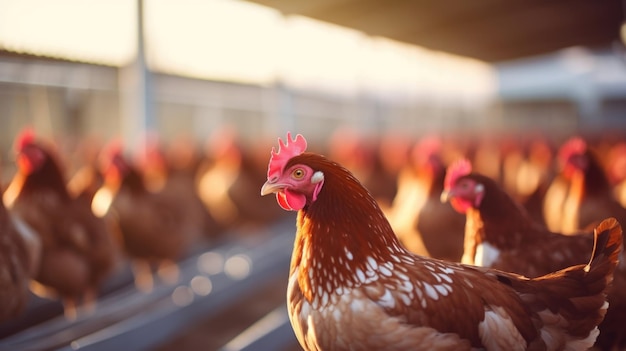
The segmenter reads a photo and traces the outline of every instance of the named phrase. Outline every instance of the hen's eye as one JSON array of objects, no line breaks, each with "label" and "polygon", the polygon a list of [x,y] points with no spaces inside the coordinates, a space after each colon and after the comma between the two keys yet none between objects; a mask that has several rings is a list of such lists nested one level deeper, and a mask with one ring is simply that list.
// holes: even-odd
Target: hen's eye
[{"label": "hen's eye", "polygon": [[297,168],[299,169],[295,169],[292,174],[294,178],[299,179],[301,179],[304,175],[304,170]]}]

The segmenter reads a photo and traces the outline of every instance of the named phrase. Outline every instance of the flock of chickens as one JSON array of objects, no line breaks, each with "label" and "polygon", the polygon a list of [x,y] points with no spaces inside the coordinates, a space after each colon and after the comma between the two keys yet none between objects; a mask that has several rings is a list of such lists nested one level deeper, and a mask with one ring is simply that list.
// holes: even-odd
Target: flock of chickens
[{"label": "flock of chickens", "polygon": [[[272,153],[268,168],[266,146],[245,147],[231,131],[213,135],[203,150],[187,139],[166,144],[147,138],[141,157],[130,157],[120,141],[93,148],[86,144],[71,155],[26,129],[15,138],[16,173],[5,186],[0,207],[0,324],[22,314],[28,302],[28,291],[63,302],[67,319],[95,309],[100,286],[123,264],[132,265],[137,288],[149,292],[156,278],[176,282],[176,261],[201,244],[221,239],[226,231],[237,228],[249,232],[285,217],[285,210],[298,211],[297,230],[287,295],[291,321],[300,344],[307,350],[328,349],[487,349],[576,350],[594,346],[605,351],[626,348],[626,267],[622,258],[621,223],[626,223],[626,140],[598,140],[575,138],[558,143],[538,134],[498,139],[435,135],[411,139],[396,135],[370,140],[341,129],[324,148],[315,149],[329,158],[307,152],[304,137],[290,138]],[[279,206],[257,192],[266,179],[262,194],[275,193]],[[604,294],[608,295],[609,306],[606,310]]]},{"label": "flock of chickens", "polygon": [[167,149],[153,139],[145,139],[145,151],[141,157],[128,157],[121,142],[115,141],[94,150],[93,140],[86,140],[73,158],[59,151],[60,146],[36,136],[32,129],[25,129],[16,138],[14,145],[16,172],[4,189],[0,210],[0,323],[19,316],[26,306],[29,290],[39,296],[61,301],[67,318],[75,319],[78,313],[93,311],[102,284],[125,264],[133,269],[136,287],[142,291],[151,291],[155,276],[167,283],[178,281],[177,261],[193,251],[221,240],[226,230],[240,229],[238,233],[252,233],[253,229],[274,222],[285,214],[257,195],[256,189],[264,177],[264,165],[257,166],[243,150],[233,136],[222,136],[218,146],[210,145],[205,153],[186,141],[173,142]]},{"label": "flock of chickens", "polygon": [[[306,151],[307,143],[302,134],[292,138],[288,132],[286,141],[279,140],[279,149],[272,149],[262,195],[274,194],[281,209],[298,212],[287,295],[289,317],[299,343],[306,350],[585,350],[595,347],[606,351],[626,348],[626,274],[621,223],[626,223],[626,209],[623,204],[624,172],[623,143],[604,145],[606,153],[596,154],[581,137],[565,142],[555,154],[546,139],[538,138],[521,145],[508,140],[496,145],[476,143],[465,149],[457,149],[458,143],[445,143],[437,137],[425,138],[415,145],[399,175],[396,194],[388,197],[374,185],[369,192],[369,180],[385,178],[376,174],[361,146],[334,158]],[[347,138],[347,144],[352,147],[354,140]],[[403,150],[400,141],[395,150]]]}]

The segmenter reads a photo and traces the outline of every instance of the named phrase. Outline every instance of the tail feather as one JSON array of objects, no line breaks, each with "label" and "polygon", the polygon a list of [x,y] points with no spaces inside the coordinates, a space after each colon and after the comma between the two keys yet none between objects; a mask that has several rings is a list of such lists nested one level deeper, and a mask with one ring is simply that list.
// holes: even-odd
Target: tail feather
[{"label": "tail feather", "polygon": [[618,221],[613,218],[607,218],[596,227],[594,234],[594,248],[590,262],[586,265],[577,265],[540,277],[523,282],[519,280],[513,286],[530,310],[534,311],[538,317],[537,322],[540,327],[542,341],[551,349],[588,349],[594,344],[599,332],[597,327],[602,321],[608,308],[607,295],[607,289],[613,279],[613,273],[618,263],[618,259],[622,246],[622,229]]},{"label": "tail feather", "polygon": [[594,245],[590,261],[585,268],[586,273],[590,271],[594,265],[601,264],[597,261],[604,261],[601,257],[605,257],[608,263],[612,273],[617,265],[623,243],[622,228],[618,221],[614,218],[610,217],[601,222],[594,230]]}]

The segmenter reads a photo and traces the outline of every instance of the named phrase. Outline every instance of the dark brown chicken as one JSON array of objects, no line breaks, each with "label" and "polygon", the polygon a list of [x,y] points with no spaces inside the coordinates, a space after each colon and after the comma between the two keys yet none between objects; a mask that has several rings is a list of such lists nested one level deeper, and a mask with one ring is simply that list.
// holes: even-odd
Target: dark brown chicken
[{"label": "dark brown chicken", "polygon": [[[520,274],[530,277],[536,277],[577,264],[586,263],[591,252],[594,236],[593,232],[574,235],[565,235],[549,231],[545,226],[532,220],[527,211],[498,185],[495,181],[483,175],[472,173],[469,162],[462,160],[449,167],[445,190],[441,198],[449,199],[455,210],[466,214],[465,247],[463,262]],[[605,320],[600,326],[600,334],[597,345],[608,350],[613,346],[626,347],[626,289],[626,267],[620,265],[615,271],[613,285],[608,292],[609,308]],[[613,219],[604,221],[618,222]]]},{"label": "dark brown chicken", "polygon": [[515,274],[427,258],[409,253],[400,243],[373,197],[348,170],[321,155],[306,152],[306,142],[300,134],[294,139],[288,134],[286,143],[281,141],[278,151],[273,150],[268,168],[267,179],[261,190],[262,195],[275,194],[279,206],[285,210],[298,211],[296,235],[290,269],[287,301],[290,321],[301,346],[306,350],[585,350],[591,347],[598,334],[597,326],[602,320],[607,307],[605,292],[611,281],[622,245],[621,228],[613,221],[604,223],[598,228],[596,249],[589,264],[578,265],[535,279],[529,279]]},{"label": "dark brown chicken", "polygon": [[10,213],[0,200],[0,323],[4,322],[19,315],[24,310],[28,297],[29,282],[37,274],[41,252],[41,242],[36,234],[20,219]]},{"label": "dark brown chicken", "polygon": [[196,224],[189,228],[196,231],[193,237],[203,237],[215,240],[224,230],[209,212],[201,200],[197,191],[197,170],[198,166],[194,156],[189,154],[192,150],[190,145],[185,148],[179,143],[177,148],[170,148],[164,150],[165,146],[155,139],[147,143],[142,157],[138,157],[137,166],[143,175],[150,192],[158,192],[165,198],[169,198],[173,202],[179,204],[181,212],[185,214],[185,222]]},{"label": "dark brown chicken", "polygon": [[114,266],[115,249],[106,224],[102,219],[95,217],[87,203],[72,198],[67,190],[62,167],[49,147],[35,140],[33,131],[26,130],[18,136],[16,142],[17,162],[18,170],[5,194],[5,200],[10,210],[25,221],[38,235],[42,243],[42,251],[40,263],[35,278],[34,292],[49,297],[59,298],[63,301],[66,317],[74,318],[77,312],[76,307],[81,304],[93,309],[98,289],[105,278],[111,273]]},{"label": "dark brown chicken", "polygon": [[562,146],[559,152],[559,160],[562,167],[561,175],[569,181],[569,190],[564,200],[562,211],[563,215],[562,222],[562,232],[570,233],[597,223],[608,216],[614,217],[621,223],[626,223],[626,208],[622,207],[615,197],[612,186],[598,158],[594,152],[582,138],[575,137],[571,139]]},{"label": "dark brown chicken", "polygon": [[434,135],[420,140],[414,147],[410,164],[401,172],[398,182],[398,191],[388,215],[391,224],[402,243],[411,251],[418,254],[451,261],[460,261],[463,251],[463,242],[465,217],[440,201],[440,196],[443,189],[446,168],[442,156],[442,150],[441,140]]},{"label": "dark brown chicken", "polygon": [[153,193],[147,189],[142,175],[137,168],[130,163],[122,153],[121,143],[113,142],[102,151],[102,172],[104,176],[104,184],[94,197],[92,206],[95,213],[114,222],[119,230],[121,245],[126,254],[132,259],[136,286],[143,291],[150,291],[154,285],[152,273],[157,268],[162,278],[173,283],[178,279],[178,269],[176,261],[182,257],[197,238],[199,224],[193,221],[185,212],[184,200],[161,192]]},{"label": "dark brown chicken", "polygon": [[98,168],[98,156],[102,148],[102,144],[99,138],[93,137],[87,137],[78,143],[77,147],[78,149],[73,157],[76,171],[72,175],[69,180],[67,186],[71,195],[89,203],[91,202],[96,192],[103,184],[103,177]]}]

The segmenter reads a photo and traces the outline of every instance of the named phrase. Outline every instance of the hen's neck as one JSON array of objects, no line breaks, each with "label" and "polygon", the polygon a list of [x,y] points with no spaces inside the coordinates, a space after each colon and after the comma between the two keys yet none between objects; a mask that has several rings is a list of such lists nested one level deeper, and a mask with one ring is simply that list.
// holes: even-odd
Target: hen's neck
[{"label": "hen's neck", "polygon": [[368,191],[346,170],[336,165],[323,171],[325,178],[324,185],[316,201],[310,204],[298,213],[297,232],[291,266],[291,273],[299,268],[298,282],[305,297],[310,300],[317,296],[340,289],[358,286],[373,278],[372,273],[378,266],[388,262],[397,262],[400,256],[408,254],[399,242],[379,207]]},{"label": "hen's neck", "polygon": [[20,191],[20,196],[23,196],[35,193],[39,193],[44,190],[48,191],[52,191],[62,198],[65,199],[69,199],[69,193],[66,187],[62,172],[58,165],[52,160],[48,159],[42,166],[41,168],[31,173],[23,174],[22,173],[23,181]]},{"label": "hen's neck", "polygon": [[572,183],[571,187],[573,192],[579,192],[578,196],[581,198],[585,196],[605,196],[609,193],[612,197],[612,189],[609,181],[604,171],[596,159],[592,155],[588,155],[589,163],[588,168],[584,171],[584,175],[578,172],[575,173],[572,179]]},{"label": "hen's neck", "polygon": [[126,174],[122,177],[120,185],[120,189],[125,189],[133,193],[141,193],[148,192],[144,182],[142,174],[134,168],[129,168]]},{"label": "hen's neck", "polygon": [[439,200],[441,194],[444,189],[444,185],[445,173],[444,171],[437,170],[433,170],[434,174],[433,173],[431,184],[430,186],[429,197]]},{"label": "hen's neck", "polygon": [[501,249],[512,249],[518,247],[522,242],[536,240],[535,234],[541,233],[541,228],[539,224],[535,223],[525,209],[508,195],[494,184],[490,184],[485,190],[485,196],[480,206],[477,210],[468,212],[466,227],[474,227],[476,231],[471,233],[466,230],[466,235],[476,235],[476,243],[487,242]]}]

